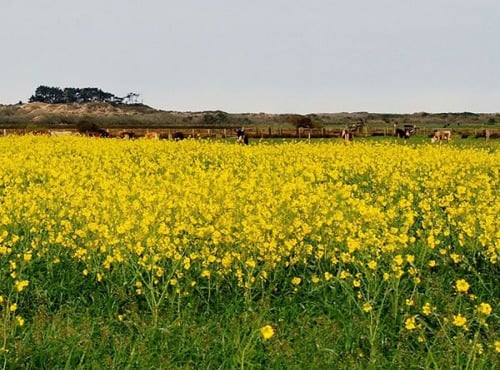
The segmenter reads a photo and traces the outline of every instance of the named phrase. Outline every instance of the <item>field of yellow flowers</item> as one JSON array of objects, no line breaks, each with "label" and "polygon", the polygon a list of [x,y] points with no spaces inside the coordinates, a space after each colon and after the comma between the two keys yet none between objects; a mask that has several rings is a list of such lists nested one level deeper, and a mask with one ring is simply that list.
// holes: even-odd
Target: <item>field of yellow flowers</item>
[{"label": "field of yellow flowers", "polygon": [[498,363],[500,352],[499,302],[500,204],[500,149],[493,147],[458,147],[454,145],[404,145],[392,141],[346,144],[335,141],[262,143],[242,147],[232,142],[196,140],[168,141],[33,137],[0,137],[0,359],[4,368],[102,367],[107,368],[243,367],[286,368],[295,366],[313,368],[491,368]]}]

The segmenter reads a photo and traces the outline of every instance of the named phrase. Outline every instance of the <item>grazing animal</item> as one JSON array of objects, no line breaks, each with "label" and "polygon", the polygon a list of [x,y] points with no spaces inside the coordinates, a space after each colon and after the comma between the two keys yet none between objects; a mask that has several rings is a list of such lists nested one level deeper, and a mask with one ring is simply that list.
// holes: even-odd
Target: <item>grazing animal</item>
[{"label": "grazing animal", "polygon": [[179,141],[184,139],[185,137],[183,132],[175,132],[172,134],[172,138],[176,141]]},{"label": "grazing animal", "polygon": [[35,130],[30,132],[32,133],[30,134],[37,136],[46,135],[50,135],[50,132],[47,130]]},{"label": "grazing animal", "polygon": [[403,129],[399,128],[396,128],[396,125],[394,125],[394,135],[399,138],[408,139],[416,132],[416,127],[414,126],[409,125],[405,125]]},{"label": "grazing animal", "polygon": [[237,140],[238,144],[243,144],[248,145],[249,141],[248,139],[248,135],[245,133],[244,128],[240,128],[242,129],[238,129],[236,133],[237,133]]},{"label": "grazing animal", "polygon": [[396,128],[395,132],[395,136],[399,138],[403,138],[405,139],[409,138],[409,137],[408,133],[404,130],[400,128]]},{"label": "grazing animal", "polygon": [[451,131],[449,130],[436,130],[433,135],[431,139],[431,143],[440,142],[444,140],[447,141],[451,140]]},{"label": "grazing animal", "polygon": [[157,132],[148,132],[145,134],[145,138],[148,139],[159,139],[160,136],[159,135]]},{"label": "grazing animal", "polygon": [[49,130],[49,136],[80,136],[80,133],[72,131],[66,130],[61,131],[57,130]]},{"label": "grazing animal", "polygon": [[89,137],[102,138],[106,138],[110,137],[109,131],[104,129],[99,129],[95,131],[88,131],[84,134]]},{"label": "grazing animal", "polygon": [[137,136],[136,135],[133,131],[125,131],[121,130],[123,131],[119,131],[117,137],[118,137],[122,139],[133,139]]},{"label": "grazing animal", "polygon": [[343,129],[341,133],[341,138],[345,141],[353,141],[354,136],[352,132],[348,129]]}]

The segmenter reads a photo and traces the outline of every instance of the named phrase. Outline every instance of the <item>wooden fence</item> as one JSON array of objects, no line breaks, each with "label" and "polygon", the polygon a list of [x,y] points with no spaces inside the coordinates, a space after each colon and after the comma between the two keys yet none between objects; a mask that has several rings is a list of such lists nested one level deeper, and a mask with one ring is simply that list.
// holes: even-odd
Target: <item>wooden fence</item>
[{"label": "wooden fence", "polygon": [[[310,138],[339,138],[341,134],[342,129],[336,128],[306,128],[256,127],[249,127],[244,130],[250,138],[258,139],[279,138],[295,138],[299,139]],[[185,137],[222,139],[229,138],[236,138],[236,128],[157,128],[153,129],[141,128],[127,128],[127,131],[131,131],[135,133],[138,138],[144,136],[148,133],[156,133],[163,138],[171,138],[177,133],[182,133]],[[496,138],[500,138],[500,128],[465,128],[463,129],[451,129],[454,137],[458,137]],[[359,137],[380,136],[394,136],[394,131],[393,127],[373,127],[366,126],[353,131],[355,136]],[[416,136],[430,136],[436,130],[449,130],[449,128],[429,127],[416,127]],[[8,129],[3,129],[0,133],[4,136],[15,134],[19,135],[30,133],[30,130]],[[109,131],[111,136],[117,136],[120,129],[110,129]]]}]

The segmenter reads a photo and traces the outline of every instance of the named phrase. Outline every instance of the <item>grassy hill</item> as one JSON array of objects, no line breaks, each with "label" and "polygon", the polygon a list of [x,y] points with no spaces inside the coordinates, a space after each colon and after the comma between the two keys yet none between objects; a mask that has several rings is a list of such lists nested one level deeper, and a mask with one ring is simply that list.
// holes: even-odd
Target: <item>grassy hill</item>
[{"label": "grassy hill", "polygon": [[308,127],[319,128],[339,128],[351,125],[362,125],[369,128],[392,128],[394,124],[399,126],[408,125],[430,128],[434,127],[467,128],[487,128],[496,129],[500,128],[500,113],[441,113],[433,114],[424,112],[409,114],[392,114],[361,112],[325,113],[313,113],[309,115],[253,113],[228,113],[221,111],[183,112],[158,110],[143,104],[126,105],[97,102],[78,104],[49,104],[37,102],[33,103],[10,105],[0,105],[0,128],[21,129],[62,128],[75,128],[83,124],[93,124],[103,128],[125,128],[129,127],[142,128],[229,128],[237,127],[284,128]]}]

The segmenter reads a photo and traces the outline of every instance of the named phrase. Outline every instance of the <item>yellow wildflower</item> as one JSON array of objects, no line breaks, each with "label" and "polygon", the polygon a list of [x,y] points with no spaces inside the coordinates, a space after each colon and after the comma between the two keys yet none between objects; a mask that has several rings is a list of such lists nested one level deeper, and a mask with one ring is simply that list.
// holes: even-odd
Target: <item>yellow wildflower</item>
[{"label": "yellow wildflower", "polygon": [[210,278],[211,274],[212,273],[208,270],[204,270],[202,271],[200,276],[204,278]]},{"label": "yellow wildflower", "polygon": [[423,307],[422,310],[422,311],[425,316],[429,316],[432,312],[432,308],[429,302],[426,302]]},{"label": "yellow wildflower", "polygon": [[450,256],[450,257],[454,262],[454,263],[458,264],[461,260],[461,256],[455,253],[451,253]]},{"label": "yellow wildflower", "polygon": [[458,292],[465,293],[469,290],[470,285],[468,284],[466,280],[462,279],[456,281],[456,289]]},{"label": "yellow wildflower", "polygon": [[266,325],[260,328],[260,332],[264,340],[267,340],[274,336],[275,332],[272,326],[270,325]]},{"label": "yellow wildflower", "polygon": [[393,259],[396,264],[396,265],[401,266],[404,262],[404,260],[402,256],[400,255],[398,255],[393,258],[395,259]]},{"label": "yellow wildflower", "polygon": [[410,254],[406,255],[406,261],[411,264],[413,264],[415,260],[415,256]]},{"label": "yellow wildflower", "polygon": [[467,320],[463,315],[459,314],[457,315],[453,315],[453,319],[452,324],[458,327],[462,327],[467,324]]},{"label": "yellow wildflower", "polygon": [[477,311],[481,313],[482,314],[487,316],[491,314],[492,310],[492,308],[490,304],[486,303],[482,302],[484,303],[480,303],[477,307]]},{"label": "yellow wildflower", "polygon": [[372,307],[371,304],[367,303],[366,302],[363,306],[363,310],[364,312],[368,312],[372,311]]},{"label": "yellow wildflower", "polygon": [[410,330],[415,330],[417,328],[416,321],[415,317],[411,317],[407,319],[406,319],[405,323],[405,327],[406,329],[412,331]]},{"label": "yellow wildflower", "polygon": [[23,291],[25,287],[27,287],[29,285],[29,281],[27,280],[23,280],[21,281],[16,281],[15,284],[16,290],[19,292]]},{"label": "yellow wildflower", "polygon": [[350,275],[351,274],[347,271],[343,270],[342,272],[341,270],[340,277],[341,279],[345,279],[349,277]]},{"label": "yellow wildflower", "polygon": [[481,343],[476,343],[474,346],[475,352],[480,355],[483,354],[483,347]]}]

